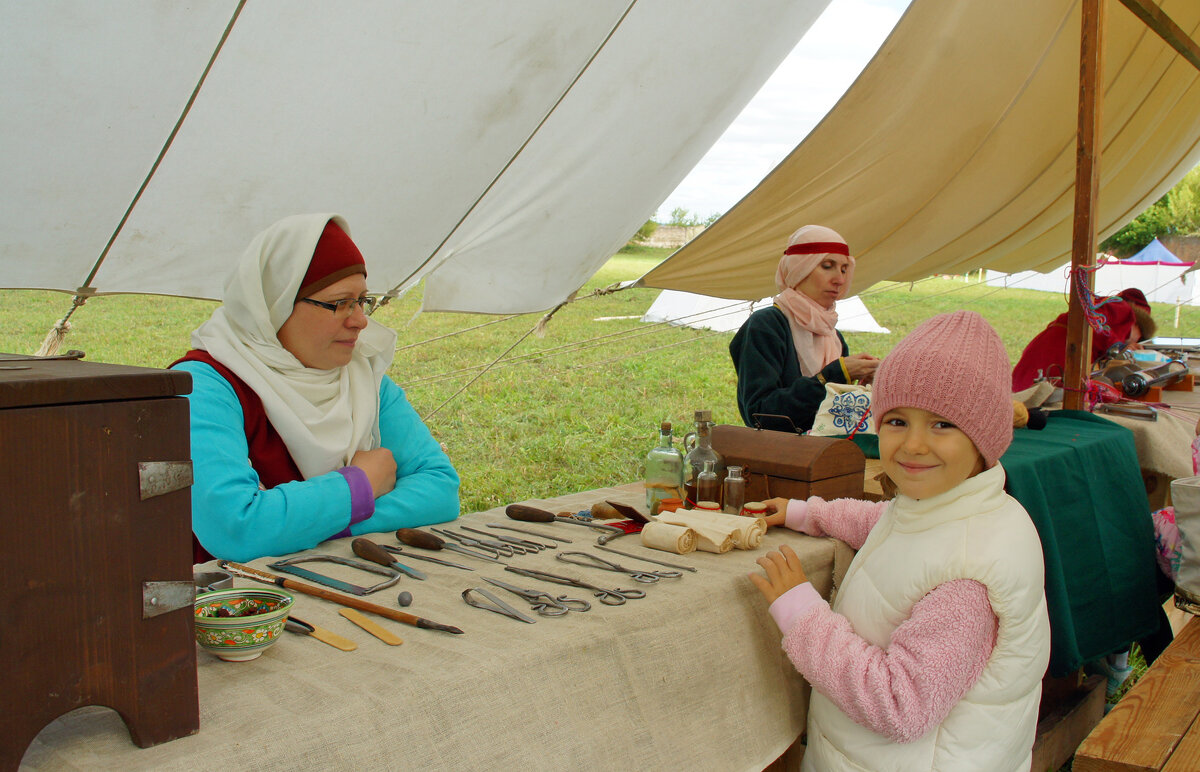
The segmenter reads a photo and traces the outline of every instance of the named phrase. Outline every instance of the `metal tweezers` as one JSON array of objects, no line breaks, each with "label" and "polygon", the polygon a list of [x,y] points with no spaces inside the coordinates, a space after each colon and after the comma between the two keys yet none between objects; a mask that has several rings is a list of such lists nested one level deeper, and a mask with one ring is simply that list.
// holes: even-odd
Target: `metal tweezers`
[{"label": "metal tweezers", "polygon": [[531,610],[542,616],[562,616],[573,610],[581,612],[590,610],[591,604],[584,600],[568,598],[565,594],[555,597],[548,592],[521,588],[498,580],[482,577],[486,581],[510,592],[525,600],[531,604]]},{"label": "metal tweezers", "polygon": [[502,556],[507,557],[513,557],[515,552],[511,546],[496,542],[489,544],[481,540],[445,529],[430,527],[432,532],[454,541],[461,545],[484,551],[498,558]]},{"label": "metal tweezers", "polygon": [[567,563],[627,574],[637,582],[648,583],[658,582],[661,578],[682,578],[682,572],[677,570],[655,571],[630,569],[586,552],[576,551],[567,551],[556,554],[556,558]]},{"label": "metal tweezers", "polygon": [[[532,624],[537,621],[518,611],[502,601],[483,587],[467,588],[462,593],[462,598],[467,604],[477,608],[490,611],[524,622]],[[478,593],[488,600],[492,605],[477,600],[471,597],[471,593]]]},{"label": "metal tweezers", "polygon": [[556,575],[536,570],[520,568],[508,565],[506,570],[531,578],[535,578],[554,583],[592,590],[594,595],[605,605],[623,605],[627,599],[640,599],[646,596],[645,592],[640,590],[620,589],[606,589],[569,577]]}]

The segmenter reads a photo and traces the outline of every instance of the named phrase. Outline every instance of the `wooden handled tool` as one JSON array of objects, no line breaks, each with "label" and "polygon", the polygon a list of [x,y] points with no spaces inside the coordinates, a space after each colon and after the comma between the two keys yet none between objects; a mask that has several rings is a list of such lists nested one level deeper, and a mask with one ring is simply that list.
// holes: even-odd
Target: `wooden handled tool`
[{"label": "wooden handled tool", "polygon": [[290,615],[285,622],[285,629],[298,634],[307,635],[344,651],[354,651],[358,645],[352,641],[323,628],[319,627]]},{"label": "wooden handled tool", "polygon": [[402,528],[396,531],[396,537],[401,543],[418,548],[430,550],[441,550],[448,549],[468,556],[482,559],[497,563],[503,563],[495,557],[486,555],[463,546],[449,543],[434,534],[411,528]]},{"label": "wooden handled tool", "polygon": [[621,529],[611,526],[592,523],[576,518],[556,516],[551,512],[527,505],[521,504],[509,504],[504,511],[509,518],[527,522],[564,522],[604,531],[625,533]]},{"label": "wooden handled tool", "polygon": [[438,630],[455,634],[464,634],[461,629],[453,626],[437,623],[400,610],[387,608],[356,597],[345,595],[326,589],[229,561],[218,561],[219,567],[241,577],[268,584],[273,584],[284,588],[330,601],[348,607],[377,614],[396,621],[422,628]]},{"label": "wooden handled tool", "polygon": [[373,541],[360,537],[354,539],[351,544],[352,550],[357,556],[381,565],[396,569],[416,579],[422,580],[426,579],[426,575],[395,560],[393,556]]}]

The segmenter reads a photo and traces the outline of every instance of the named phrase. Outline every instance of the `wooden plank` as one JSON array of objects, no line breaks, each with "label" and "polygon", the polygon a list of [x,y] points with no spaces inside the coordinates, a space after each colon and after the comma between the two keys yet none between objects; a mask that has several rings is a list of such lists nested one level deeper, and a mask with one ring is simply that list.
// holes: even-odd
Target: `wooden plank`
[{"label": "wooden plank", "polygon": [[1178,746],[1163,770],[1163,772],[1192,772],[1200,768],[1200,727],[1198,727],[1197,722],[1193,722],[1192,726]]},{"label": "wooden plank", "polygon": [[[1059,700],[1052,710],[1039,720],[1033,749],[1031,771],[1058,770],[1069,760],[1081,742],[1103,717],[1106,679],[1101,676],[1093,676],[1063,699]],[[1043,702],[1048,694],[1043,690]]]},{"label": "wooden plank", "polygon": [[1155,3],[1150,0],[1120,0],[1123,4],[1183,57],[1196,68],[1200,69],[1200,47]]},{"label": "wooden plank", "polygon": [[[1087,323],[1079,293],[1075,290],[1074,275],[1082,267],[1094,264],[1096,206],[1098,197],[1100,112],[1101,104],[1098,85],[1101,81],[1103,50],[1103,24],[1105,3],[1101,0],[1082,0],[1076,172],[1072,248],[1072,289],[1069,300],[1066,353],[1064,369],[1064,408],[1080,410],[1084,407],[1084,387],[1091,370],[1091,329]],[[1087,275],[1087,285],[1091,287],[1091,274]]]},{"label": "wooden plank", "polygon": [[1200,623],[1193,619],[1146,673],[1079,746],[1073,765],[1074,772],[1121,772],[1162,770],[1196,721],[1200,707]]}]

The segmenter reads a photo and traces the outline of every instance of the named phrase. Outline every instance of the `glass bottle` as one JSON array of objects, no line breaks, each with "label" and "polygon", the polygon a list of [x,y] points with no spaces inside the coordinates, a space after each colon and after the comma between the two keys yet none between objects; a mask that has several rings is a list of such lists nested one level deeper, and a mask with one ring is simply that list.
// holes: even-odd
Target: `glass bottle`
[{"label": "glass bottle", "polygon": [[681,497],[683,492],[683,470],[684,462],[682,453],[673,446],[672,424],[665,421],[661,423],[658,445],[647,454],[645,461],[645,487],[647,508],[652,516],[660,513],[660,502],[664,499]]},{"label": "glass bottle", "polygon": [[[713,424],[710,410],[698,410],[694,412],[695,430],[684,438],[684,443],[688,450],[685,460],[684,470],[686,479],[686,493],[685,506],[691,506],[704,498],[697,496],[697,477],[703,470],[705,460],[714,460],[714,471],[719,482],[724,476],[724,462],[720,454],[713,450],[711,443],[711,431]],[[715,495],[712,500],[720,500]]]},{"label": "glass bottle", "polygon": [[704,470],[697,476],[696,491],[696,502],[707,501],[720,502],[720,483],[715,470],[715,462],[711,459],[706,459],[704,463]]},{"label": "glass bottle", "polygon": [[740,514],[744,503],[745,491],[745,480],[741,475],[742,467],[730,465],[724,483],[723,513]]}]

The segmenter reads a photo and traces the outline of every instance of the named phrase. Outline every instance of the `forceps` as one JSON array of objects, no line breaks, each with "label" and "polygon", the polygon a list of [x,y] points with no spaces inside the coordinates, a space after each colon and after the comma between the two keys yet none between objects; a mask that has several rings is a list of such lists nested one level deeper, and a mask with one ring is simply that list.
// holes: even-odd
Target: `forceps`
[{"label": "forceps", "polygon": [[535,570],[519,568],[509,565],[506,570],[525,576],[559,584],[592,590],[595,596],[605,605],[623,605],[627,599],[639,599],[645,597],[645,592],[640,590],[614,589],[606,589],[572,578]]},{"label": "forceps", "polygon": [[531,604],[531,610],[542,616],[562,616],[572,610],[582,612],[590,610],[591,606],[588,602],[578,599],[570,599],[564,594],[556,598],[547,592],[521,588],[516,586],[486,577],[482,577],[486,581],[510,592],[525,600]]},{"label": "forceps", "polygon": [[[509,606],[487,590],[479,587],[462,590],[462,598],[467,604],[477,608],[490,611],[521,621],[532,624],[535,620]],[[488,600],[491,605],[470,597],[472,593],[478,593]]]},{"label": "forceps", "polygon": [[[664,571],[637,570],[627,568],[589,553],[577,551],[558,552],[556,558],[564,562],[627,574],[632,577],[635,581],[645,583],[653,583],[658,581],[662,578],[682,578],[682,572],[674,570]],[[580,559],[569,559],[565,556],[572,556]]]},{"label": "forceps", "polygon": [[510,546],[504,544],[503,548],[487,544],[478,539],[444,529],[434,528],[430,527],[430,531],[455,541],[464,546],[470,547],[484,551],[498,558],[502,556],[507,557],[514,557],[514,552]]}]

